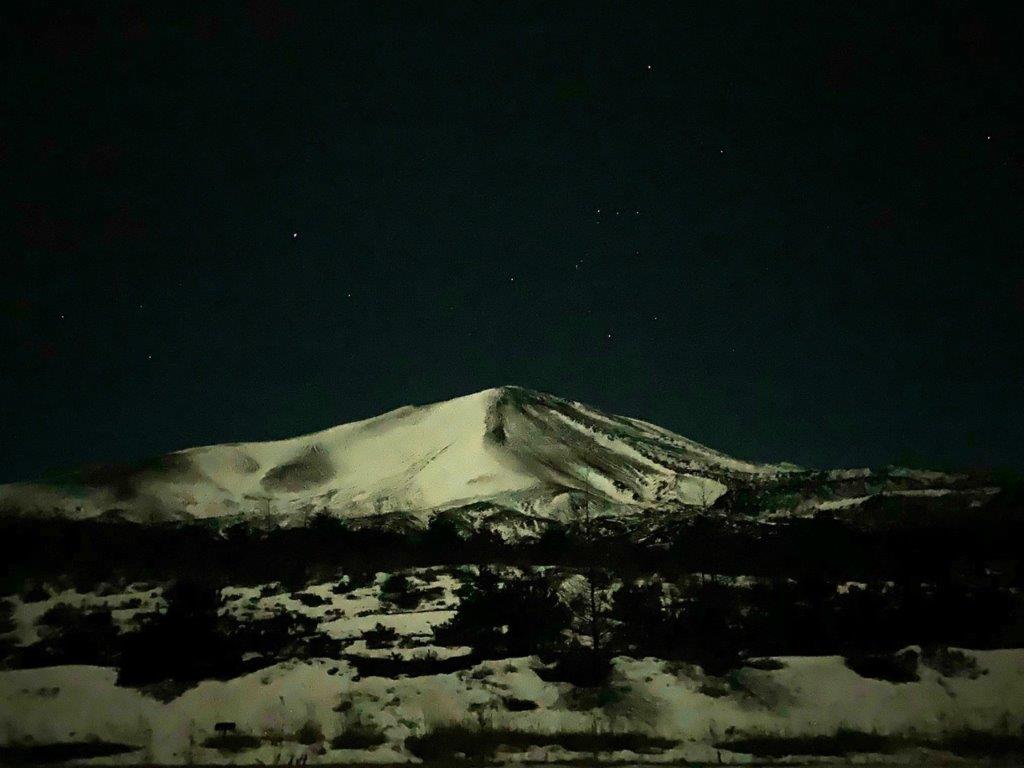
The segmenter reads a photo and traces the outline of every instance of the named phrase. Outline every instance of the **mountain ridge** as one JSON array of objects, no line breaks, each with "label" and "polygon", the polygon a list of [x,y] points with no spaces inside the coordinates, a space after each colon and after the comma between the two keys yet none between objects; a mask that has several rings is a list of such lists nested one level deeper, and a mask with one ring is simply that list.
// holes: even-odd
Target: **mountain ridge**
[{"label": "mountain ridge", "polygon": [[611,414],[583,403],[508,384],[433,404],[401,406],[379,415],[295,437],[268,441],[213,444],[182,449],[130,466],[84,467],[60,479],[0,485],[0,515],[146,523],[206,521],[224,526],[244,522],[261,526],[302,525],[317,514],[329,514],[358,526],[421,527],[439,513],[464,517],[470,527],[493,529],[505,539],[538,536],[544,521],[569,522],[585,497],[595,513],[638,528],[676,514],[752,514],[761,519],[822,514],[850,518],[879,507],[926,505],[929,510],[972,509],[985,504],[998,491],[961,475],[899,469],[878,473],[866,469],[808,470],[786,463],[758,463],[737,459],[645,420]]},{"label": "mountain ridge", "polygon": [[72,472],[65,483],[25,482],[0,485],[0,506],[26,513],[51,513],[78,519],[97,517],[114,509],[143,520],[228,517],[246,511],[288,517],[320,510],[353,517],[399,509],[423,513],[482,501],[556,517],[568,502],[564,495],[589,486],[589,492],[608,504],[646,508],[670,502],[708,505],[728,489],[728,477],[772,475],[792,471],[790,466],[741,461],[646,421],[610,414],[584,404],[510,384],[443,401],[418,406],[406,405],[376,416],[295,437],[268,441],[213,444],[181,449],[127,468],[101,467]]}]

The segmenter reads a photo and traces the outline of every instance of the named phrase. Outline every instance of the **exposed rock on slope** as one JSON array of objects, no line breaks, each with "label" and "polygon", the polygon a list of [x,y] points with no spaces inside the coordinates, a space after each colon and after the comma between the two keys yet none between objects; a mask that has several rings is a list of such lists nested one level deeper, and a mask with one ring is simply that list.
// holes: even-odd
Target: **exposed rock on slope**
[{"label": "exposed rock on slope", "polygon": [[509,541],[537,536],[551,520],[566,520],[587,494],[593,511],[636,535],[678,514],[737,514],[769,521],[779,517],[829,515],[883,526],[907,513],[926,522],[971,514],[998,501],[1000,489],[983,478],[903,469],[804,470],[789,464],[761,464],[736,459],[642,420],[608,414],[584,404],[517,387],[501,387],[427,406],[406,406],[377,417],[286,440],[215,445],[182,450],[137,465],[86,467],[48,481],[0,486],[0,513],[146,523],[201,520],[223,525],[244,521],[262,526],[301,525],[320,512],[344,518],[357,527],[376,526],[402,530],[420,527],[439,512],[458,519],[461,528],[492,531]]},{"label": "exposed rock on slope", "polygon": [[401,512],[424,518],[434,511],[486,504],[493,512],[511,512],[543,517],[561,517],[568,511],[570,495],[588,487],[598,506],[626,513],[675,503],[709,507],[734,483],[777,475],[791,468],[740,461],[651,424],[635,419],[607,414],[582,404],[516,387],[502,387],[427,406],[400,408],[378,417],[287,440],[207,446],[180,451],[137,466],[92,468],[72,473],[58,482],[14,484],[0,487],[0,507],[27,514],[55,514],[81,519],[109,516],[142,522],[188,518],[234,518],[240,514],[294,523],[322,510],[345,518]]}]

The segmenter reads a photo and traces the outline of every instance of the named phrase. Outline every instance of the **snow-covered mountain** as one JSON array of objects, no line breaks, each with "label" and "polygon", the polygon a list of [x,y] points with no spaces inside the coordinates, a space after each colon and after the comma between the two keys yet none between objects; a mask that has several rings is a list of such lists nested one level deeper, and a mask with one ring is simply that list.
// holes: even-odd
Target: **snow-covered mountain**
[{"label": "snow-covered mountain", "polygon": [[80,519],[108,517],[140,521],[247,518],[293,524],[321,511],[354,520],[399,514],[424,519],[436,511],[470,508],[481,516],[514,514],[540,518],[561,518],[568,512],[571,496],[589,490],[597,506],[626,515],[679,503],[707,509],[732,485],[793,472],[794,466],[760,464],[737,460],[647,422],[606,413],[579,403],[517,387],[501,387],[427,406],[406,406],[373,418],[286,440],[215,445],[182,450],[135,466],[86,468],[51,481],[0,485],[0,508],[8,513],[57,515]]},{"label": "snow-covered mountain", "polygon": [[882,526],[911,515],[924,519],[974,514],[998,499],[1000,490],[985,478],[902,469],[805,470],[790,464],[763,464],[738,460],[645,421],[608,414],[581,403],[508,385],[429,405],[403,407],[373,418],[286,440],[215,445],[186,449],[133,465],[86,467],[41,481],[0,486],[0,516],[54,516],[80,520],[121,520],[137,522],[204,521],[220,526],[242,521],[264,527],[300,525],[322,512],[347,520],[352,527],[418,528],[442,512],[466,529],[494,531],[507,540],[535,537],[553,520],[568,521],[584,497],[611,528],[644,539],[684,513],[735,514],[764,521],[823,514]]}]

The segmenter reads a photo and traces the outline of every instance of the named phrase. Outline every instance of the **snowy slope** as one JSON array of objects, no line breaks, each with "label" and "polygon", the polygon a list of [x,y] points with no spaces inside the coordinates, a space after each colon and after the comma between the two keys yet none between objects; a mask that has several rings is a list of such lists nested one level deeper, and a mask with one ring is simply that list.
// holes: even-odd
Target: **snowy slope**
[{"label": "snowy slope", "polygon": [[[778,670],[739,669],[727,686],[703,674],[700,668],[652,659],[615,658],[612,678],[618,697],[591,710],[572,704],[572,686],[541,679],[537,657],[484,662],[456,673],[392,679],[378,676],[358,677],[351,665],[331,659],[292,660],[228,681],[206,681],[167,704],[115,684],[117,670],[102,667],[70,666],[0,671],[0,699],[10,713],[0,728],[0,745],[37,745],[94,742],[132,745],[130,754],[95,760],[90,764],[237,765],[420,763],[409,747],[413,737],[452,728],[477,733],[484,721],[490,730],[535,734],[539,745],[523,755],[505,754],[505,764],[585,764],[750,765],[756,758],[715,745],[745,737],[778,738],[833,736],[842,731],[900,737],[926,743],[965,730],[1011,738],[1024,724],[1024,651],[1014,650],[964,651],[986,673],[976,677],[946,676],[925,667],[918,682],[900,684],[859,677],[837,657],[778,657]],[[677,744],[660,754],[569,752],[541,735],[615,732],[655,736]],[[772,761],[780,765],[1018,765],[1013,761],[968,761],[937,751]],[[253,743],[227,753],[211,746],[216,722],[232,721]],[[335,748],[332,738],[357,729],[381,734],[381,744],[359,749]],[[510,711],[505,705],[510,699],[535,703],[530,711]],[[313,744],[297,735],[306,727],[318,735]],[[712,696],[708,684],[720,686]]]},{"label": "snowy slope", "polygon": [[563,515],[569,507],[571,494],[587,489],[605,509],[633,512],[672,502],[710,506],[733,482],[777,476],[793,469],[786,465],[764,465],[737,460],[649,423],[602,412],[578,403],[516,387],[501,387],[426,406],[406,406],[377,417],[286,440],[215,445],[182,450],[128,469],[104,468],[76,473],[59,483],[24,483],[0,486],[0,510],[23,514],[54,514],[78,518],[110,517],[141,521],[246,517],[298,523],[321,511],[353,519],[403,511],[423,517],[434,511],[485,503],[492,509],[546,517]]}]

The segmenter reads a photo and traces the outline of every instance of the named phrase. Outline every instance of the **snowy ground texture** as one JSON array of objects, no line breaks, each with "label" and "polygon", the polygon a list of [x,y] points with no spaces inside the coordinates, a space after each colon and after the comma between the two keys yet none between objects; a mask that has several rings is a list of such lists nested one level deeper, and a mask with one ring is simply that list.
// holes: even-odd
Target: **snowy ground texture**
[{"label": "snowy ground texture", "polygon": [[[538,745],[522,747],[520,738],[498,756],[507,761],[562,761],[577,758],[607,762],[636,762],[641,756],[630,751],[573,753],[545,734],[639,734],[671,743],[643,761],[751,763],[755,757],[723,748],[721,743],[753,736],[832,736],[842,729],[885,735],[911,736],[924,741],[958,730],[1019,733],[1024,721],[1024,650],[969,652],[984,673],[973,677],[947,677],[922,666],[919,683],[896,684],[859,677],[837,657],[780,658],[777,670],[740,669],[728,682],[707,678],[696,668],[650,659],[617,658],[605,700],[588,700],[568,684],[545,682],[534,672],[539,663],[534,657],[484,663],[456,673],[393,680],[379,677],[359,678],[349,665],[329,658],[287,662],[227,682],[205,682],[165,704],[134,690],[115,687],[115,670],[99,667],[69,666],[0,672],[0,701],[4,702],[0,738],[5,745],[101,742],[133,746],[138,750],[94,760],[119,764],[278,763],[301,759],[318,763],[385,763],[421,761],[409,744],[433,732],[459,733],[498,732],[537,734]],[[216,723],[233,722],[234,736],[217,741]],[[910,750],[887,758],[913,762],[930,753]]]},{"label": "snowy ground texture", "polygon": [[[459,602],[455,593],[460,584],[451,568],[433,567],[406,571],[411,590],[423,591],[425,595],[413,609],[400,609],[389,602],[382,588],[389,574],[381,571],[368,585],[348,588],[334,581],[311,585],[289,592],[276,583],[247,587],[231,587],[220,590],[224,605],[221,612],[246,621],[263,619],[282,614],[310,617],[316,621],[316,627],[330,637],[353,642],[346,652],[367,656],[398,654],[412,656],[433,652],[442,656],[469,650],[430,646],[434,627],[451,619]],[[129,585],[127,589],[83,593],[67,589],[27,603],[23,596],[11,596],[13,630],[2,637],[21,647],[38,641],[46,630],[45,619],[47,612],[63,605],[85,610],[110,609],[113,622],[122,632],[137,628],[139,618],[166,607],[162,585]],[[362,635],[378,625],[393,629],[401,641],[401,646],[376,651],[362,646]]]},{"label": "snowy ground texture", "polygon": [[[430,762],[440,747],[450,761],[485,740],[492,742],[487,758],[503,762],[746,763],[764,759],[741,749],[751,739],[833,738],[845,733],[894,738],[904,746],[870,758],[874,761],[931,762],[941,753],[931,750],[951,733],[968,732],[1020,737],[1024,724],[1024,650],[964,651],[969,665],[944,673],[919,662],[917,682],[895,683],[859,676],[838,657],[781,657],[719,677],[707,675],[697,666],[648,658],[616,657],[609,681],[597,690],[542,680],[543,663],[535,657],[489,661],[452,673],[397,678],[362,676],[348,660],[321,658],[289,660],[231,680],[202,682],[167,702],[134,688],[118,687],[116,669],[82,665],[0,671],[0,761],[52,747],[111,746],[122,751],[85,760],[105,764],[156,764],[405,763]],[[458,606],[459,568],[433,567],[406,571],[410,585],[430,593],[414,610],[401,610],[387,600],[387,572],[344,591],[334,582],[310,585],[291,593],[274,584],[223,589],[223,613],[259,620],[280,611],[311,616],[329,636],[347,641],[346,656],[447,658],[467,654],[470,649],[433,646],[433,628],[450,618]],[[164,602],[160,585],[130,585],[123,591],[61,592],[30,603],[14,597],[12,641],[34,643],[45,630],[39,619],[56,605],[110,608],[121,631],[131,630],[138,614],[161,608]],[[395,639],[383,647],[369,647],[363,636],[379,625],[395,630]]]}]

